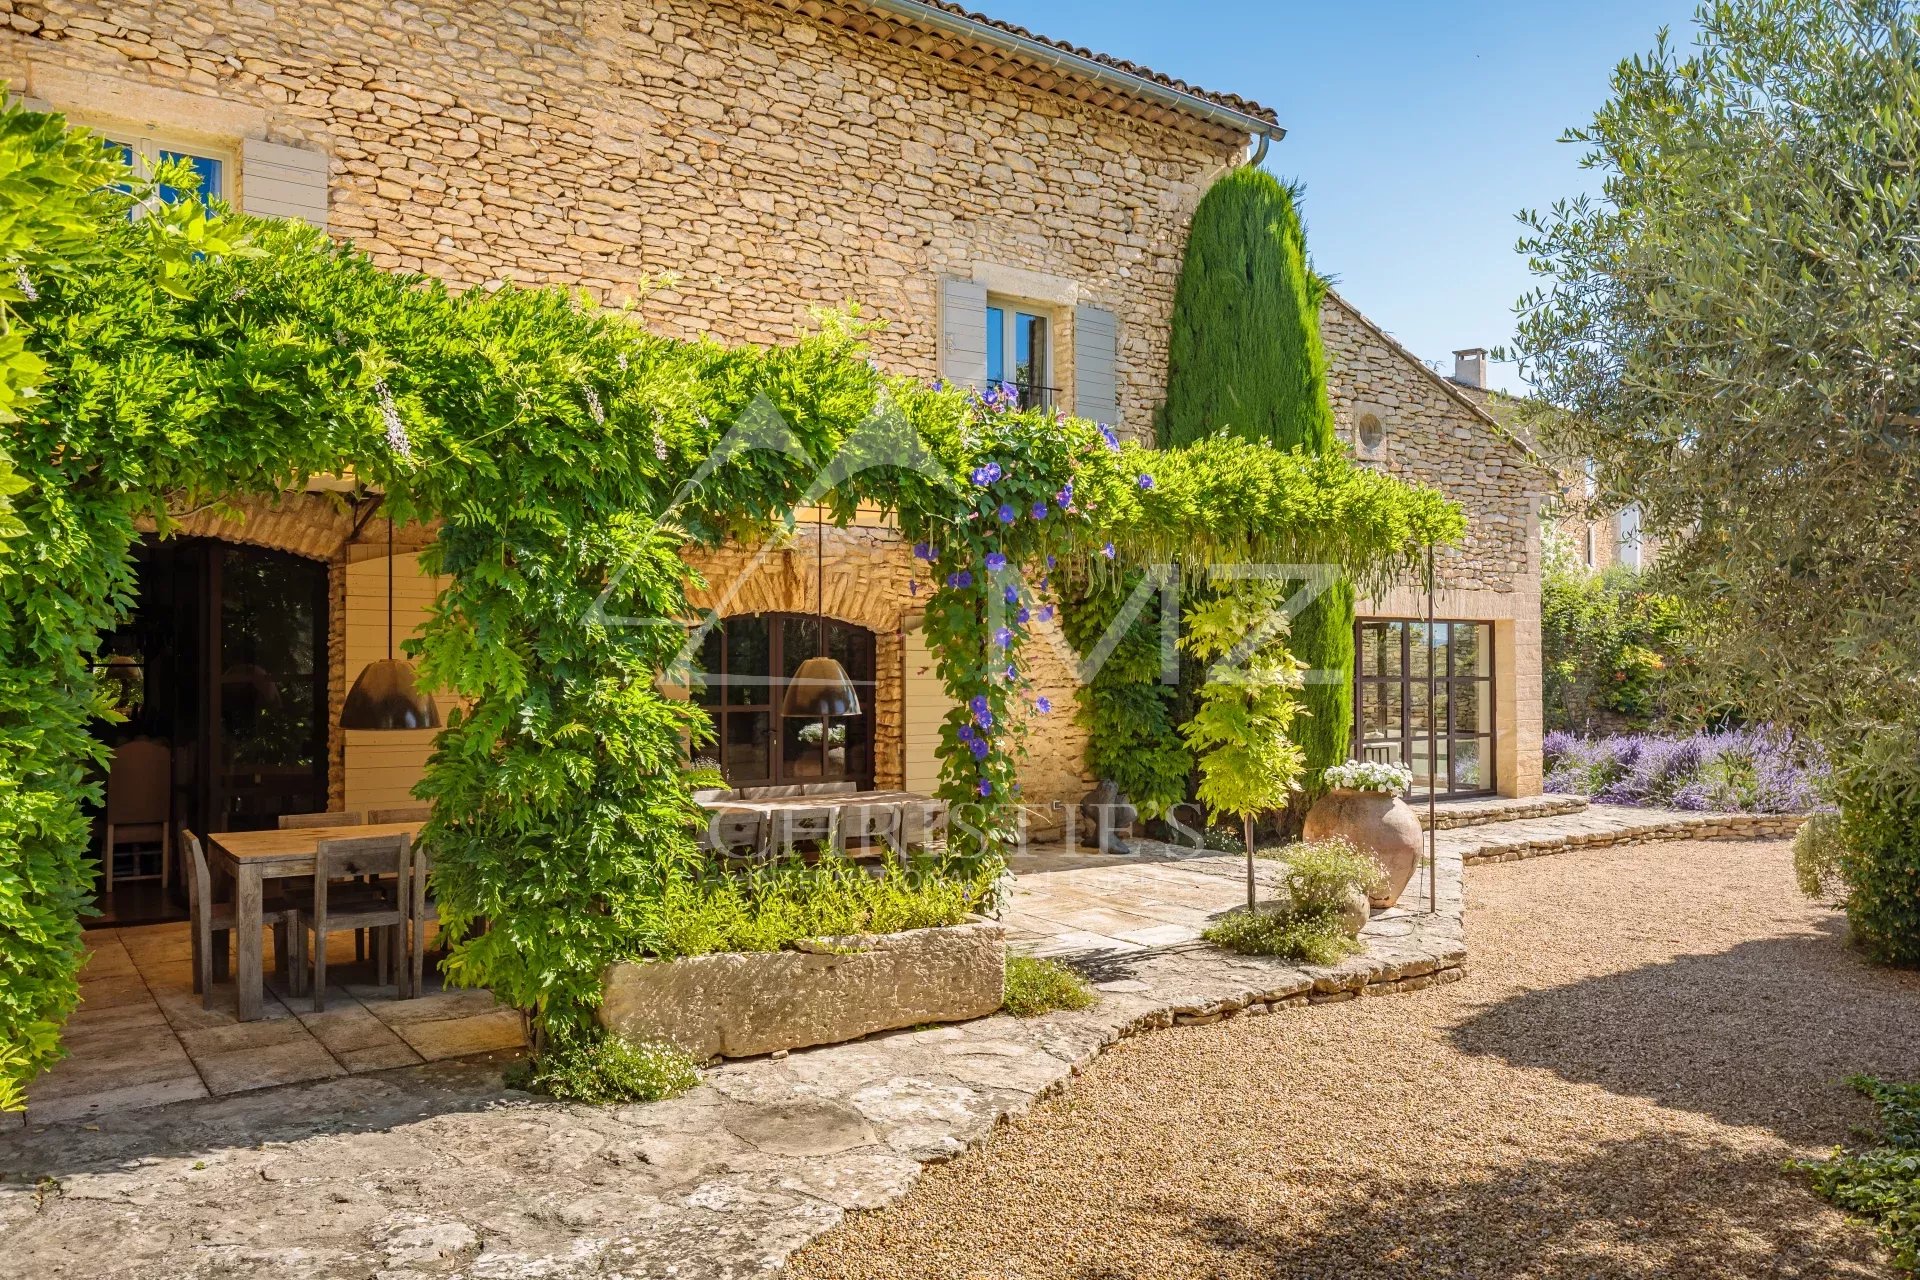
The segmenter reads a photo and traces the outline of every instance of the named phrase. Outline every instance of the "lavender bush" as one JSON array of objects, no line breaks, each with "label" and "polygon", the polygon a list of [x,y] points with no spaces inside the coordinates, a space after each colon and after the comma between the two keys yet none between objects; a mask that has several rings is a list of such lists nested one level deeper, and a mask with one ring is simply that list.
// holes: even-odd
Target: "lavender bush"
[{"label": "lavender bush", "polygon": [[1763,813],[1806,813],[1820,807],[1830,778],[1826,761],[1815,747],[1784,732],[1767,729],[1746,729],[1684,736],[1629,734],[1584,738],[1559,730],[1545,736],[1546,791],[1588,795],[1597,803],[1652,806],[1695,811]]}]

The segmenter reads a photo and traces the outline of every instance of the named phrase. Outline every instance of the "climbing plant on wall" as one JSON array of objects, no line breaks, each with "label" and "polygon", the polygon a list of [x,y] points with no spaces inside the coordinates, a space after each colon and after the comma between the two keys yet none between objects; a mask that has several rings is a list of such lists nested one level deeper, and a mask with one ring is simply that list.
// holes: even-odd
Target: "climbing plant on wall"
[{"label": "climbing plant on wall", "polygon": [[164,534],[175,511],[304,489],[312,474],[350,472],[399,519],[438,523],[426,567],[450,579],[414,649],[425,678],[460,698],[417,794],[437,802],[428,829],[453,979],[487,986],[552,1032],[586,1024],[606,965],[631,953],[661,887],[699,867],[683,740],[705,731],[698,712],[659,687],[686,642],[686,547],[790,527],[795,507],[818,500],[842,524],[865,502],[886,508],[930,568],[928,634],[955,710],[944,727],[943,796],[969,805],[954,829],[955,875],[992,867],[1014,827],[1019,728],[1052,710],[1028,693],[1023,652],[1064,568],[1097,575],[1180,548],[1195,563],[1310,553],[1381,575],[1427,541],[1457,534],[1460,514],[1436,495],[1328,460],[1227,440],[1174,457],[1126,447],[1095,426],[877,373],[856,320],[834,316],[793,345],[765,350],[668,341],[560,289],[453,292],[435,281],[389,273],[310,228],[208,213],[191,200],[130,221],[126,201],[151,194],[122,170],[132,195],[88,197],[99,249],[66,260],[22,311],[46,378],[6,437],[23,485],[13,498],[18,527],[0,569],[0,1024],[15,1079],[53,1059],[57,1026],[74,1005],[79,916],[91,891],[85,806],[98,801],[91,722],[110,715],[87,663],[132,602],[131,549],[144,520]]}]

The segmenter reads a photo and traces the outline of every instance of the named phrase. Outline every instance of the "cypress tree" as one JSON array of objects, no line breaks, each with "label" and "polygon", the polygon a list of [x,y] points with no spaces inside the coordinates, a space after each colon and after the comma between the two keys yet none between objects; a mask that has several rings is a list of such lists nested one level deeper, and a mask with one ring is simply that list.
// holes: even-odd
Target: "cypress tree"
[{"label": "cypress tree", "polygon": [[[1166,403],[1157,422],[1160,447],[1180,447],[1222,431],[1309,453],[1331,453],[1340,449],[1327,390],[1327,362],[1318,317],[1327,286],[1308,266],[1304,229],[1297,210],[1298,190],[1258,168],[1243,166],[1222,175],[1197,206],[1173,310]],[[1319,772],[1349,755],[1353,712],[1354,598],[1351,584],[1342,581],[1293,618],[1290,648],[1309,668],[1309,682],[1299,695],[1310,716],[1293,721],[1294,739],[1306,752],[1306,799],[1319,794]]]},{"label": "cypress tree", "polygon": [[1271,440],[1278,447],[1323,454],[1339,448],[1326,387],[1326,359],[1317,316],[1326,286],[1307,266],[1304,231],[1296,207],[1297,191],[1260,169],[1242,166],[1222,176],[1201,200],[1195,212],[1174,305],[1170,342],[1167,400],[1160,417],[1158,437],[1161,448],[1182,446],[1224,430],[1249,440]]}]

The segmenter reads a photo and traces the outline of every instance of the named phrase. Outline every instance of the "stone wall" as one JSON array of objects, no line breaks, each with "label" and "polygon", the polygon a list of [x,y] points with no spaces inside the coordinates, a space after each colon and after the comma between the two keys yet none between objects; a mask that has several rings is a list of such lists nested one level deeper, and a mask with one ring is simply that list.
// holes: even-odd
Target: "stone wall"
[{"label": "stone wall", "polygon": [[874,338],[877,359],[890,370],[930,378],[939,373],[939,279],[950,275],[1058,306],[1057,382],[1070,383],[1071,303],[1098,305],[1120,316],[1118,372],[1123,429],[1144,436],[1163,386],[1168,318],[1191,208],[1239,150],[1214,138],[1109,112],[745,0],[488,0],[398,5],[352,0],[297,5],[266,0],[0,0],[0,76],[53,105],[232,146],[248,134],[331,153],[331,226],[386,265],[466,284],[503,280],[583,286],[607,301],[638,297],[640,318],[661,333],[770,344],[810,326],[810,309],[857,301],[889,327]]},{"label": "stone wall", "polygon": [[[931,674],[906,672],[903,651],[905,630],[930,594],[931,579],[903,539],[889,528],[860,524],[845,529],[825,528],[824,613],[876,632],[876,682],[873,733],[876,785],[884,789],[904,784],[906,680],[937,680]],[[1040,835],[1057,829],[1063,820],[1059,806],[1077,802],[1091,784],[1084,774],[1085,730],[1073,719],[1075,681],[1072,654],[1056,624],[1035,624],[1035,636],[1022,655],[1035,696],[1049,696],[1055,709],[1050,717],[1027,724],[1020,772],[1030,831]],[[760,613],[812,613],[822,609],[816,561],[820,546],[815,529],[803,519],[790,541],[758,547],[731,545],[712,551],[689,549],[687,561],[706,583],[689,594],[696,609],[726,616]]]}]

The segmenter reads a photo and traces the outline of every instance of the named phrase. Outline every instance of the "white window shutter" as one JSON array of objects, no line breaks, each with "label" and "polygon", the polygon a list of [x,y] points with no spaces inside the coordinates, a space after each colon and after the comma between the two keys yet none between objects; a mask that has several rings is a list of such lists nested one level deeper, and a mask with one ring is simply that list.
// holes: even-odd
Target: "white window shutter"
[{"label": "white window shutter", "polygon": [[1118,322],[1114,312],[1081,304],[1074,308],[1074,395],[1076,416],[1118,428],[1120,424],[1117,374]]},{"label": "white window shutter", "polygon": [[242,211],[253,215],[302,219],[325,231],[328,226],[328,157],[324,152],[247,138],[242,144],[241,165]]},{"label": "white window shutter", "polygon": [[940,352],[940,375],[946,382],[984,390],[987,378],[986,325],[986,286],[974,282],[948,278],[941,283]]}]

